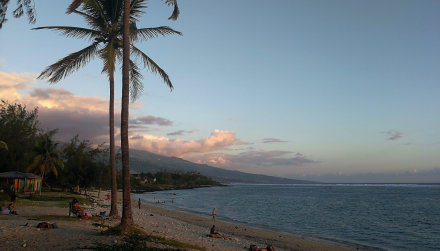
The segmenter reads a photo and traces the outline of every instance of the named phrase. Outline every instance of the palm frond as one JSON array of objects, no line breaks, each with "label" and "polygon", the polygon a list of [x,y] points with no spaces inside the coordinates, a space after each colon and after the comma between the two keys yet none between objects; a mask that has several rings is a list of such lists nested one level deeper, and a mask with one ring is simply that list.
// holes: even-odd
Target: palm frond
[{"label": "palm frond", "polygon": [[103,1],[93,0],[83,0],[83,10],[87,13],[93,13],[95,17],[96,16],[99,16],[104,23],[108,26],[110,25],[109,22],[108,17],[107,19],[106,14],[102,5],[103,3]]},{"label": "palm frond", "polygon": [[161,35],[163,36],[170,35],[182,35],[182,33],[171,28],[167,26],[159,26],[161,27],[145,28],[137,29],[131,33],[133,37],[132,39],[136,40],[140,37],[144,40],[155,38]]},{"label": "palm frond", "polygon": [[172,15],[167,19],[171,20],[177,20],[178,17],[180,13],[180,11],[178,7],[177,0],[165,0],[165,3],[169,6],[173,6],[174,8]]},{"label": "palm frond", "polygon": [[79,51],[73,53],[63,58],[57,62],[47,67],[37,78],[42,79],[47,78],[49,82],[54,83],[59,81],[71,73],[88,63],[96,53],[99,42],[96,42],[91,45]]},{"label": "palm frond", "polygon": [[159,74],[165,83],[171,89],[169,90],[173,90],[173,85],[166,72],[162,69],[150,58],[144,53],[132,44],[132,50],[131,50],[135,55],[136,57],[140,57],[144,63],[144,67],[148,67],[150,71],[156,74]]},{"label": "palm frond", "polygon": [[106,24],[105,21],[103,21],[101,17],[95,13],[85,13],[81,11],[75,10],[74,9],[73,13],[77,14],[85,18],[85,19],[89,26],[90,27],[97,30],[103,30],[106,28]]},{"label": "palm frond", "polygon": [[83,1],[84,0],[73,0],[73,1],[69,6],[66,12],[68,14],[72,13],[75,10],[80,6]]},{"label": "palm frond", "polygon": [[132,0],[130,3],[130,22],[135,22],[139,21],[136,19],[141,16],[144,12],[143,9],[147,8],[146,2],[148,2],[145,0]]},{"label": "palm frond", "polygon": [[69,37],[86,38],[91,39],[93,38],[100,37],[101,33],[98,31],[90,29],[78,27],[62,26],[47,26],[43,27],[40,27],[32,28],[32,30],[39,30],[43,29],[54,30],[60,33]]},{"label": "palm frond", "polygon": [[137,100],[139,96],[143,93],[143,85],[142,81],[143,77],[138,66],[131,60],[130,61],[130,70],[129,68],[130,76],[130,85],[131,83],[130,92],[131,100],[133,101]]},{"label": "palm frond", "polygon": [[107,46],[101,49],[98,53],[100,56],[103,62],[103,68],[102,73],[105,72],[109,75],[110,75],[110,73],[115,71],[116,58],[115,55],[116,52],[113,43],[107,43]]}]

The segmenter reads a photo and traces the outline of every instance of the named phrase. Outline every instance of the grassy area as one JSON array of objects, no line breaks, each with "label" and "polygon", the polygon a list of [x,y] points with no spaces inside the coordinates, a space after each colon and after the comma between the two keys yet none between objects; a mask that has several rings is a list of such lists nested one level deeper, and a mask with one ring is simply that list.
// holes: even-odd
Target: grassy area
[{"label": "grassy area", "polygon": [[[80,204],[90,205],[94,202],[77,194],[61,192],[45,192],[40,196],[39,194],[21,195],[19,193],[16,202],[16,206],[30,206],[53,207],[60,207],[67,208],[70,202],[75,198],[79,201]],[[0,205],[7,205],[10,203],[10,199],[8,195],[4,194],[0,194]]]}]

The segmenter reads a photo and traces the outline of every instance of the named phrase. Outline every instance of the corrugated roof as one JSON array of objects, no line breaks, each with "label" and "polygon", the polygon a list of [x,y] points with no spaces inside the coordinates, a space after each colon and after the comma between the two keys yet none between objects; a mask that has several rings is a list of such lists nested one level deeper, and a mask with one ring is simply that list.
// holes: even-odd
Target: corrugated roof
[{"label": "corrugated roof", "polygon": [[0,173],[0,178],[25,178],[36,179],[40,179],[41,177],[37,175],[30,173],[24,173],[16,171],[12,171],[8,172]]}]

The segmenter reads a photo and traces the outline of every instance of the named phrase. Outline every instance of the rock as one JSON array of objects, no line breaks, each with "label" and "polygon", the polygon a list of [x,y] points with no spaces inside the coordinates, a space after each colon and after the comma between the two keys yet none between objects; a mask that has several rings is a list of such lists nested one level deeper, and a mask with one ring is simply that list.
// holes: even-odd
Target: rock
[{"label": "rock", "polygon": [[21,246],[26,247],[28,245],[25,243]]}]

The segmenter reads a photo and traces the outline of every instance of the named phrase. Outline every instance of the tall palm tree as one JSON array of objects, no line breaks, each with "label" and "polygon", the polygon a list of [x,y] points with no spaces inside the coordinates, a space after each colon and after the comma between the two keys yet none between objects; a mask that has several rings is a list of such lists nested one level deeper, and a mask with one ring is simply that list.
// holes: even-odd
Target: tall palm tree
[{"label": "tall palm tree", "polygon": [[45,175],[52,173],[56,176],[58,176],[58,169],[64,169],[64,164],[60,157],[60,153],[57,149],[58,143],[56,143],[51,139],[56,132],[56,130],[53,130],[43,134],[37,139],[34,150],[35,156],[32,163],[28,167],[26,171],[33,171],[40,174],[43,184]]},{"label": "tall palm tree", "polygon": [[[114,134],[114,75],[116,59],[122,59],[122,47],[123,43],[122,39],[124,27],[123,19],[124,3],[120,0],[83,0],[82,11],[73,10],[72,12],[80,15],[85,18],[90,28],[58,26],[39,27],[34,29],[49,29],[59,31],[64,35],[92,40],[92,44],[84,49],[73,53],[46,68],[39,76],[39,78],[48,78],[49,82],[56,83],[74,71],[88,63],[95,56],[99,56],[103,62],[103,71],[108,75],[110,86],[109,117],[110,153],[110,160],[112,172],[112,188],[111,211],[110,215],[117,216],[117,202],[116,167],[115,155]],[[145,6],[145,0],[134,0],[129,6],[129,16],[132,21],[129,28],[133,42],[151,39],[160,35],[164,36],[170,34],[182,34],[166,26],[151,28],[145,28],[137,29],[136,24],[137,18],[143,13],[142,10]],[[131,42],[132,51],[134,55],[142,60],[145,67],[149,68],[152,72],[159,74],[167,85],[172,89],[172,84],[166,72],[159,67],[155,62],[139,49]],[[129,60],[129,75],[132,77],[130,82],[132,89],[131,93],[132,100],[136,99],[142,90],[142,76],[139,68],[133,61]]]},{"label": "tall palm tree", "polygon": [[122,78],[122,88],[121,111],[121,140],[122,162],[123,195],[122,205],[123,213],[122,211],[121,225],[123,229],[130,225],[133,225],[133,221],[131,205],[130,189],[131,191],[129,168],[129,148],[128,129],[129,107],[130,74],[129,70],[130,56],[130,21],[129,8],[130,0],[124,0],[123,26],[124,24],[123,33],[123,55]]}]

